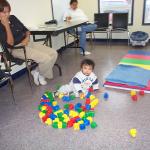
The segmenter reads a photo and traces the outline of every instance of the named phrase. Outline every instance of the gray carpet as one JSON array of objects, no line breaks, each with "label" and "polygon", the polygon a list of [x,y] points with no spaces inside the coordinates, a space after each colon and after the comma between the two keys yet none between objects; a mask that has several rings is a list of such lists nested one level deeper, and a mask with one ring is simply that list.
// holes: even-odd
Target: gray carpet
[{"label": "gray carpet", "polygon": [[[144,97],[140,97],[138,102],[134,102],[131,100],[129,92],[120,90],[106,89],[110,96],[109,101],[100,100],[100,103],[96,109],[96,115],[94,119],[98,124],[98,128],[94,129],[89,128],[84,131],[75,131],[72,129],[61,130],[46,126],[42,123],[38,117],[38,111],[37,109],[41,95],[47,90],[54,90],[57,83],[63,84],[68,83],[73,76],[79,69],[79,65],[83,57],[79,55],[78,50],[68,49],[63,54],[58,61],[62,66],[63,72],[63,76],[59,77],[57,70],[54,68],[54,79],[48,81],[48,86],[33,87],[33,94],[30,90],[28,82],[27,75],[25,75],[14,81],[15,83],[15,94],[17,105],[15,106],[11,104],[11,97],[8,85],[0,89],[0,150],[61,150],[125,150],[149,150],[150,144],[150,102],[148,93]],[[129,47],[124,44],[117,44],[110,47],[96,42],[92,49],[89,45],[88,49],[93,53],[87,57],[95,60],[96,66],[95,71],[98,76],[100,81],[103,82],[105,78],[117,64],[122,57],[126,54],[128,50],[134,48]],[[133,139],[129,136],[128,131],[132,128],[136,128],[138,132],[137,137]],[[149,46],[142,49],[150,50]]]}]

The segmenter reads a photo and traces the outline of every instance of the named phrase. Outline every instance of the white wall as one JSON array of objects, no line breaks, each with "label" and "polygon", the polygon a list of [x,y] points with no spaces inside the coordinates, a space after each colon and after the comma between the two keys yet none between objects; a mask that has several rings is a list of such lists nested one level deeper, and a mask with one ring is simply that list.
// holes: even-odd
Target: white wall
[{"label": "white wall", "polygon": [[58,22],[63,22],[63,16],[67,8],[68,9],[69,8],[69,4],[70,0],[65,0],[61,1],[59,0],[52,0],[53,5],[54,17]]},{"label": "white wall", "polygon": [[44,23],[46,21],[50,20],[52,18],[51,9],[51,5],[50,0],[19,0],[8,0],[10,3],[12,8],[12,12],[11,13],[18,17],[27,27],[31,27],[40,25]]}]

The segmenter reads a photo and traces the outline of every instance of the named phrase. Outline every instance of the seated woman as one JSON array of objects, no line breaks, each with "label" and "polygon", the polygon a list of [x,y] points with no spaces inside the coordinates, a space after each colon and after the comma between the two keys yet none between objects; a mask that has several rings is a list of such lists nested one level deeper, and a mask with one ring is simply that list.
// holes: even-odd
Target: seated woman
[{"label": "seated woman", "polygon": [[[63,19],[67,21],[88,21],[88,18],[81,9],[78,8],[78,0],[71,0],[70,3],[70,8],[65,12],[64,17]],[[90,52],[86,51],[86,34],[87,32],[91,32],[95,30],[96,30],[97,26],[96,24],[90,24],[86,23],[88,24],[82,25],[80,29],[78,29],[78,32],[80,36],[80,47],[82,47],[85,51],[85,55],[87,55],[91,54]],[[80,53],[83,54],[82,50],[80,50]]]},{"label": "seated woman", "polygon": [[[57,53],[54,49],[35,43],[31,43],[30,40],[30,33],[28,29],[14,16],[12,15],[10,15],[11,8],[9,3],[5,0],[0,0],[0,40],[8,49],[13,46],[19,45],[26,46],[26,51],[28,60],[29,59],[31,59],[38,63],[38,67],[35,70],[31,71],[31,75],[32,74],[34,79],[34,83],[37,85],[41,84],[42,85],[47,85],[46,78],[51,79],[53,78],[53,71],[52,69],[57,58]],[[14,50],[13,49],[12,54],[14,57],[24,59],[24,54],[22,50]]]}]

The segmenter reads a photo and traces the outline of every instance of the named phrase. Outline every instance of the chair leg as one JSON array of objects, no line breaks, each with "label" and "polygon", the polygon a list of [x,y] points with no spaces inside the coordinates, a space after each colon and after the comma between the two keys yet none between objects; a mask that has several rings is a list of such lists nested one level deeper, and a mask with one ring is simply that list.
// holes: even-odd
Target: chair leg
[{"label": "chair leg", "polygon": [[27,72],[28,76],[29,84],[31,88],[32,91],[32,84],[31,80],[32,82],[32,77],[31,73],[27,60],[26,51],[24,47],[24,50],[25,62],[27,70],[28,74]]},{"label": "chair leg", "polygon": [[130,34],[128,30],[128,47],[130,44]]},{"label": "chair leg", "polygon": [[69,34],[67,32],[67,38],[66,43],[68,46],[69,41],[68,43],[69,39]]},{"label": "chair leg", "polygon": [[11,77],[10,76],[8,81],[10,86],[10,88],[13,101],[13,105],[14,103],[16,106],[16,101],[14,95],[14,85]]},{"label": "chair leg", "polygon": [[57,67],[59,71],[59,75],[62,76],[62,72],[61,68],[59,64],[56,63],[53,65]]},{"label": "chair leg", "polygon": [[112,37],[112,32],[110,30],[109,40],[109,44],[111,47]]},{"label": "chair leg", "polygon": [[92,33],[93,32],[89,33],[91,46],[93,46],[93,42]]}]

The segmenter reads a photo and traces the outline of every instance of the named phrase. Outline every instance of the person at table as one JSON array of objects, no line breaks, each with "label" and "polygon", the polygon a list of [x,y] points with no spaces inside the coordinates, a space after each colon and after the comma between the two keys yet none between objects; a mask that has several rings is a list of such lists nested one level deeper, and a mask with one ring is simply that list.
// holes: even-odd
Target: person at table
[{"label": "person at table", "polygon": [[[34,79],[34,83],[37,85],[46,85],[47,83],[46,78],[48,79],[52,79],[53,77],[53,71],[52,69],[57,58],[57,54],[56,50],[36,43],[30,42],[30,33],[28,29],[13,15],[10,15],[11,7],[9,3],[5,0],[0,0],[0,40],[5,47],[9,49],[7,50],[11,50],[11,47],[19,45],[20,46],[25,46],[26,48],[27,58],[30,59],[31,59],[38,63],[38,67],[30,72],[32,74]],[[24,54],[22,50],[12,50],[12,55],[17,58],[24,59]]]},{"label": "person at table", "polygon": [[[65,12],[63,20],[64,19],[66,21],[86,21],[84,22],[88,21],[88,18],[82,10],[78,8],[78,0],[71,0],[70,3],[70,8]],[[86,34],[87,32],[91,32],[95,30],[96,30],[97,26],[96,24],[85,23],[85,24],[80,27],[82,28],[78,28],[78,33],[80,37],[79,36],[80,40],[80,47],[82,47],[85,51],[85,55],[88,55],[92,53],[87,51],[86,50]],[[80,51],[80,54],[83,54],[82,48]]]}]

